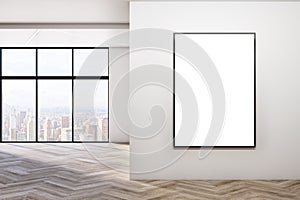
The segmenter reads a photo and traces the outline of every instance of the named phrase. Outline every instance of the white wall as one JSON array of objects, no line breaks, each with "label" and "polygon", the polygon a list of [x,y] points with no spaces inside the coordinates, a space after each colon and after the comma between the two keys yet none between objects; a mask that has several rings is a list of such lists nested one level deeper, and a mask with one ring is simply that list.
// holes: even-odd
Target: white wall
[{"label": "white wall", "polygon": [[[0,29],[0,44],[2,47],[7,46],[14,46],[18,47],[23,46],[34,46],[32,47],[41,46],[96,46],[103,45],[111,47],[128,47],[128,41],[123,42],[115,41],[111,41],[111,38],[120,34],[127,31],[127,29]],[[102,44],[106,42],[108,44]]]},{"label": "white wall", "polygon": [[[129,52],[128,54],[129,48],[127,47],[112,47],[109,51],[110,68],[109,73],[109,99],[110,99],[109,103],[110,107],[109,114],[109,138],[110,142],[123,143],[127,143],[129,142],[128,131],[129,127],[120,127],[117,123],[115,119],[113,117],[112,100],[113,96],[113,92],[120,79],[128,73],[129,67]],[[123,96],[125,101],[121,101],[118,103],[122,103],[126,104],[126,101],[128,93],[127,92]],[[128,92],[129,82],[126,82],[126,86],[122,87]]]},{"label": "white wall", "polygon": [[129,2],[126,0],[41,0],[0,0],[0,23],[128,23],[129,17]]},{"label": "white wall", "polygon": [[[198,159],[198,150],[187,150],[182,157],[172,164],[164,167],[163,161],[181,150],[175,150],[171,147],[167,149],[165,153],[141,156],[136,154],[160,149],[164,144],[172,139],[172,94],[153,88],[149,92],[149,96],[155,96],[157,101],[163,105],[166,110],[167,118],[166,126],[159,136],[146,140],[141,140],[134,138],[130,138],[131,150],[131,179],[138,179],[300,179],[300,161],[299,157],[300,147],[300,122],[300,91],[300,58],[299,54],[300,50],[300,2],[294,2],[131,2],[130,29],[147,28],[155,28],[170,29],[177,32],[256,32],[257,51],[257,109],[256,116],[257,120],[256,145],[256,150],[244,150],[240,149],[234,150],[215,150],[203,160]],[[152,60],[157,63],[161,63],[172,68],[172,54],[157,52],[153,54],[133,54],[130,58],[130,68],[133,69],[144,63],[148,63]],[[132,105],[134,114],[144,116],[134,107],[143,108],[144,103],[137,103]],[[136,174],[133,172],[151,171],[151,166],[163,169],[152,172]],[[149,101],[148,96],[143,98],[140,102]],[[172,34],[170,34],[170,45],[172,45]],[[130,46],[134,43],[135,38],[133,36]],[[170,76],[165,78],[169,80]]]}]

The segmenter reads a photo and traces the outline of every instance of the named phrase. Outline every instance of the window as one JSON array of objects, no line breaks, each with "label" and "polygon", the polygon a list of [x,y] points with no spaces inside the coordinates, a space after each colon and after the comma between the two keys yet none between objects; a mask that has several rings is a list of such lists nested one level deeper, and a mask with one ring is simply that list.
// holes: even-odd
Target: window
[{"label": "window", "polygon": [[38,139],[41,141],[72,141],[72,85],[72,81],[68,80],[38,80],[38,120],[39,124],[38,131]]},{"label": "window", "polygon": [[[100,76],[100,75],[104,76],[108,76],[108,70],[106,70],[102,71],[98,69],[109,69],[106,67],[108,64],[108,51],[104,51],[101,49],[74,49],[74,73],[77,77],[80,73],[80,76]],[[94,54],[93,58],[98,58],[96,59],[91,59],[87,60],[87,59],[91,54],[92,53]],[[83,69],[83,65],[84,63],[85,67]]]},{"label": "window", "polygon": [[70,47],[57,47],[24,48],[7,47],[0,48],[1,90],[1,127],[0,142],[108,142],[109,137],[108,126],[108,48]]},{"label": "window", "polygon": [[[38,49],[38,75],[41,76],[71,76],[72,74],[72,49]],[[91,51],[93,50],[92,48]]]},{"label": "window", "polygon": [[19,80],[2,80],[2,141],[36,141],[35,125],[36,121],[35,116],[35,80]]},{"label": "window", "polygon": [[[108,119],[107,115],[108,107],[108,80],[75,80],[74,100],[74,133],[75,141],[102,141],[108,140]],[[92,88],[89,90],[90,94],[86,93],[86,95],[93,96],[93,98],[84,98],[81,94],[82,88]],[[87,99],[94,100],[94,102],[87,101]]]},{"label": "window", "polygon": [[36,50],[34,49],[2,49],[2,75],[5,76],[34,76],[35,74],[36,59],[35,58],[36,54]]}]

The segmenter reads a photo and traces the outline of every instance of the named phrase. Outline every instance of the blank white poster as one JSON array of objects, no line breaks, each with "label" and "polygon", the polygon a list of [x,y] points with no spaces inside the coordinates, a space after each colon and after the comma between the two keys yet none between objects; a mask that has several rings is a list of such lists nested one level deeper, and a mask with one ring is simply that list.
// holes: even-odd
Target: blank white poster
[{"label": "blank white poster", "polygon": [[[174,34],[175,52],[175,56],[174,60],[175,72],[180,74],[190,86],[195,96],[198,106],[198,111],[199,115],[198,120],[198,125],[192,142],[176,139],[178,133],[181,125],[182,115],[181,117],[182,109],[179,102],[175,97],[175,115],[174,127],[175,141],[174,143],[175,147],[190,146],[198,147],[203,146],[230,147],[255,147],[255,33],[248,33],[197,33],[190,34],[188,33]],[[222,130],[215,142],[207,144],[205,140],[207,136],[213,114],[213,106],[210,91],[203,74],[199,73],[190,62],[180,56],[176,55],[179,47],[175,45],[180,42],[180,37],[188,37],[200,46],[207,54],[214,64],[218,72],[223,84],[225,96],[225,117]],[[176,77],[174,81],[175,87],[175,95],[176,97]]]}]

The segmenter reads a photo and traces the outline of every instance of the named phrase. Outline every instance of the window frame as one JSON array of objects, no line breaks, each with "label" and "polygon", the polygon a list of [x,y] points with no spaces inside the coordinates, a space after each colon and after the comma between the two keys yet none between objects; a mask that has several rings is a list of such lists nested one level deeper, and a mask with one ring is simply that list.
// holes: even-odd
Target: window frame
[{"label": "window frame", "polygon": [[[0,85],[1,83],[0,90],[0,115],[1,113],[0,122],[0,143],[109,143],[110,134],[109,133],[109,47],[0,47]],[[38,113],[39,115],[38,106],[38,80],[67,80],[72,81],[72,88],[71,92],[72,96],[72,126],[72,141],[39,141],[38,138]],[[108,107],[108,136],[106,141],[82,141],[74,140],[74,84],[75,80],[107,80],[108,94],[107,109]],[[35,121],[36,119],[35,126],[35,134],[36,136],[35,141],[3,141],[2,133],[3,119],[3,112],[2,89],[3,85],[2,84],[2,80],[35,80]],[[80,76],[74,76],[74,49],[107,49],[108,76],[86,76],[88,75]],[[50,76],[38,75],[38,49],[70,49],[72,52],[72,75],[68,76],[62,76],[52,75]],[[2,76],[2,49],[35,49],[35,76]]]},{"label": "window frame", "polygon": [[[173,35],[173,148],[176,149],[184,149],[184,148],[192,150],[195,149],[204,148],[208,148],[224,150],[231,149],[247,149],[254,150],[256,147],[256,83],[256,32],[174,32]],[[175,74],[176,72],[175,67],[176,61],[175,63],[176,53],[175,44],[176,40],[175,39],[176,35],[181,35],[184,34],[188,35],[199,34],[208,34],[217,35],[222,34],[224,35],[229,34],[227,35],[236,34],[236,35],[243,34],[247,34],[252,35],[254,36],[253,40],[254,48],[254,55],[253,59],[254,63],[253,67],[254,77],[254,83],[253,81],[254,87],[254,111],[253,109],[254,115],[254,119],[253,123],[254,129],[253,138],[254,142],[253,145],[247,146],[242,146],[238,145],[234,146],[185,146],[176,146],[175,143],[176,136],[175,123],[176,114],[175,113],[175,100],[176,102],[175,93],[176,84],[175,78]]]}]

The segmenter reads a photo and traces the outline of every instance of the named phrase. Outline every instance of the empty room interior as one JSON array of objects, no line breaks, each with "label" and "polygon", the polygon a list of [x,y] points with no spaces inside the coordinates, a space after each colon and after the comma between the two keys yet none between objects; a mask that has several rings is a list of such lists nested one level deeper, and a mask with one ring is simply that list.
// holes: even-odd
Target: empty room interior
[{"label": "empty room interior", "polygon": [[0,184],[0,199],[28,200],[47,199],[203,199],[296,199],[300,198],[300,47],[300,1],[261,0],[255,1],[195,0],[0,0]]}]

